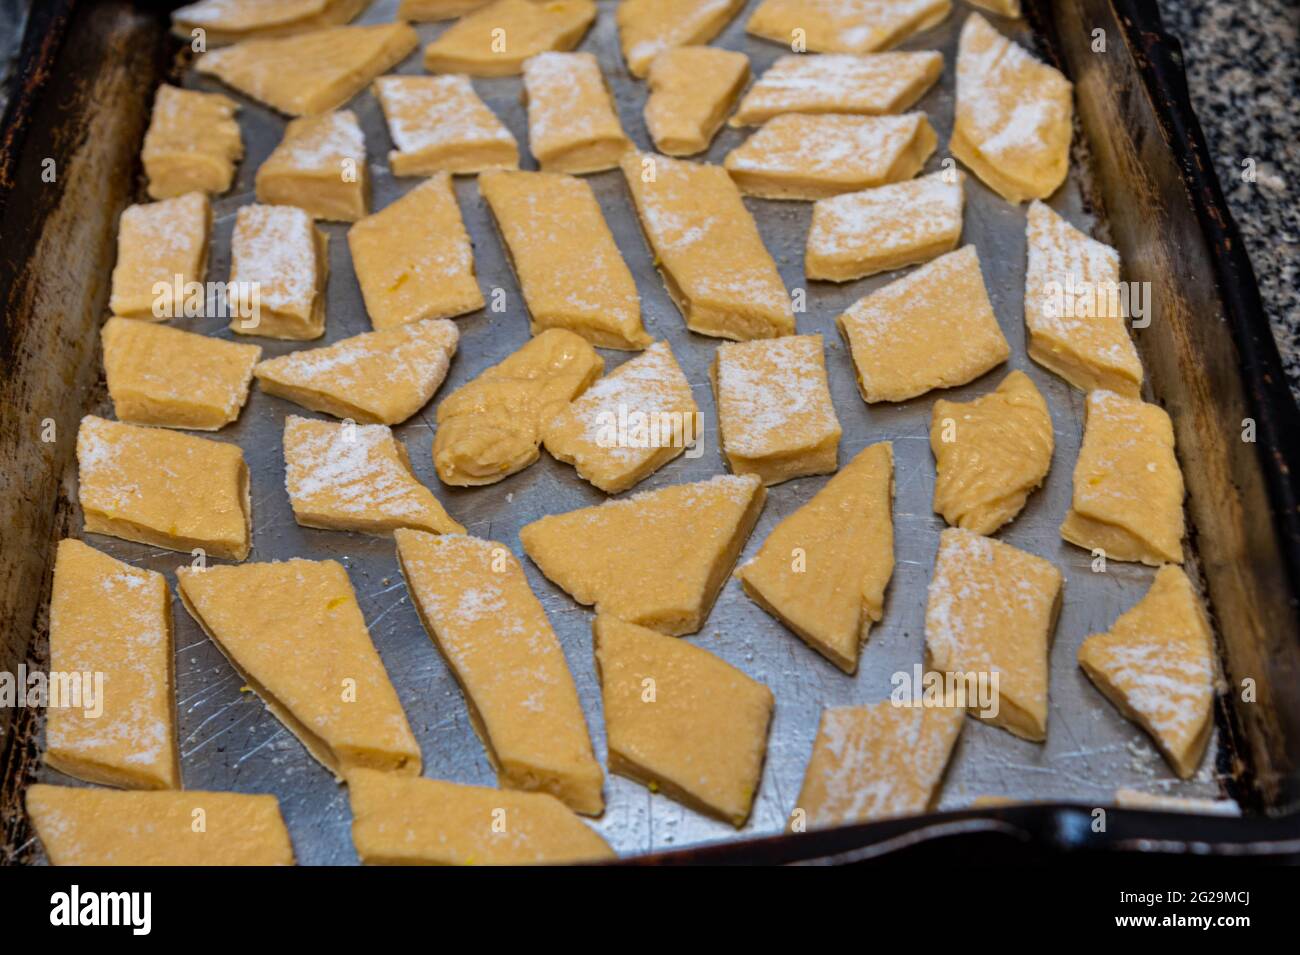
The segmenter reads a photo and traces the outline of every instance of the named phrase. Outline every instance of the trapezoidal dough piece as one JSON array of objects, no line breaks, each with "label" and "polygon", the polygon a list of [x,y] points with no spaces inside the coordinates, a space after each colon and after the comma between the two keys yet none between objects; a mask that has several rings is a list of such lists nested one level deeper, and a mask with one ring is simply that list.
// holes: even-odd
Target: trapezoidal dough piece
[{"label": "trapezoidal dough piece", "polygon": [[1090,635],[1079,648],[1078,663],[1099,690],[1129,719],[1141,726],[1152,738],[1177,774],[1185,779],[1194,775],[1202,760],[1214,725],[1215,672],[1213,639],[1206,614],[1189,579],[1180,568],[1169,563],[1160,568],[1148,593],[1134,606],[1118,618],[1107,633]]},{"label": "trapezoidal dough piece", "polygon": [[325,334],[326,287],[328,278],[327,235],[316,227],[309,212],[290,206],[247,205],[239,209],[232,238],[230,283],[237,299],[230,327],[235,333],[290,340],[313,340]]},{"label": "trapezoidal dough piece", "polygon": [[[50,699],[47,708],[45,763],[59,771],[97,784],[135,789],[175,789],[182,786],[176,732],[171,594],[162,574],[128,565],[71,538],[58,544],[49,614],[49,672],[81,678],[79,699]],[[51,688],[62,686],[51,677]]]},{"label": "trapezoidal dough piece", "polygon": [[[184,314],[187,284],[203,282],[206,276],[212,215],[208,197],[202,192],[191,192],[178,197],[157,202],[130,206],[122,214],[118,225],[117,257],[111,280],[110,311],[115,315],[151,321],[164,321]],[[160,295],[157,289],[161,282],[167,290]]]},{"label": "trapezoidal dough piece", "polygon": [[79,495],[87,533],[103,534],[185,553],[201,547],[208,556],[244,561],[251,547],[251,509],[248,470],[239,446],[162,429],[136,426],[88,415],[82,419],[77,439]]},{"label": "trapezoidal dough piece", "polygon": [[693,633],[701,628],[761,511],[767,493],[758,476],[718,476],[706,481],[674,485],[566,513],[549,515],[522,527],[520,535],[524,550],[549,579],[582,605],[594,605],[597,613],[607,614],[674,636]]},{"label": "trapezoidal dough piece", "polygon": [[290,205],[303,209],[317,219],[352,223],[367,215],[370,198],[370,180],[363,133],[352,110],[344,110],[291,120],[280,143],[257,170],[255,180],[258,203],[273,205]]},{"label": "trapezoidal dough piece", "polygon": [[405,529],[396,534],[398,561],[426,631],[439,649],[464,692],[471,721],[504,788],[550,793],[577,812],[597,816],[604,810],[602,770],[595,759],[579,699],[560,644],[516,557],[502,544],[462,535],[439,537]]},{"label": "trapezoidal dough piece", "polygon": [[719,33],[744,5],[744,0],[623,0],[617,7],[616,18],[623,55],[629,70],[636,77],[645,77],[651,69],[652,63],[662,53],[681,47],[707,44]]},{"label": "trapezoidal dough piece", "polygon": [[151,198],[159,200],[177,197],[192,192],[219,194],[228,191],[234,178],[234,166],[244,155],[241,133],[235,117],[239,105],[224,95],[183,89],[164,84],[158,88],[149,127],[144,138],[141,157],[148,183],[147,190]]},{"label": "trapezoidal dough piece", "polygon": [[813,52],[864,53],[886,49],[900,43],[916,33],[937,25],[949,15],[952,6],[950,0],[763,0],[751,16],[746,26],[747,33],[789,46],[800,42],[804,50]]},{"label": "trapezoidal dough piece", "polygon": [[200,0],[174,10],[172,14],[172,32],[189,41],[195,32],[201,30],[209,47],[226,45],[254,37],[284,36],[349,23],[369,5],[369,0]]},{"label": "trapezoidal dough piece", "polygon": [[597,16],[598,9],[591,0],[548,0],[542,3],[531,0],[497,0],[464,16],[424,48],[423,59],[425,67],[430,73],[464,73],[477,76],[505,76],[519,74],[528,58],[544,52],[570,50],[577,46]]},{"label": "trapezoidal dough piece", "polygon": [[748,596],[844,672],[856,673],[860,649],[872,625],[883,616],[885,592],[894,571],[893,532],[893,502],[894,492],[892,444],[883,442],[865,447],[809,501],[775,526],[754,558],[735,571]]},{"label": "trapezoidal dough piece", "polygon": [[[35,784],[27,790],[26,809],[52,865],[95,866],[194,866],[293,865],[295,860],[289,835],[275,797],[228,792],[180,791],[132,792]],[[196,815],[201,809],[203,822],[202,831],[195,831]]]},{"label": "trapezoidal dough piece", "polygon": [[576,174],[592,173],[616,167],[622,155],[633,148],[622,127],[596,57],[592,53],[546,52],[530,58],[523,64],[523,81],[527,106],[530,150],[544,172]]},{"label": "trapezoidal dough piece", "polygon": [[648,79],[649,93],[644,110],[646,125],[657,150],[670,156],[684,156],[706,151],[748,81],[750,74],[748,57],[741,52],[700,46],[686,46],[668,50],[656,56],[650,68]]},{"label": "trapezoidal dough piece", "polygon": [[640,626],[603,615],[593,621],[597,667],[600,679],[611,772],[633,779],[693,809],[742,827],[749,817],[761,778],[775,697],[767,687],[704,649]]},{"label": "trapezoidal dough piece", "polygon": [[422,778],[410,778],[367,770],[356,770],[348,774],[348,788],[353,817],[352,838],[362,862],[369,865],[506,865],[567,864],[609,860],[616,857],[605,840],[550,794],[495,789]]},{"label": "trapezoidal dough piece", "polygon": [[391,75],[377,78],[373,88],[382,108],[395,149],[389,152],[390,168],[395,176],[429,176],[443,171],[458,174],[477,173],[485,170],[518,168],[519,152],[515,138],[475,91],[467,75],[454,74],[442,76]]},{"label": "trapezoidal dough piece", "polygon": [[346,570],[336,561],[294,560],[178,569],[178,590],[185,608],[277,718],[302,742],[310,755],[341,780],[350,769],[364,767],[418,776],[421,764],[420,751],[395,692],[369,634]]}]

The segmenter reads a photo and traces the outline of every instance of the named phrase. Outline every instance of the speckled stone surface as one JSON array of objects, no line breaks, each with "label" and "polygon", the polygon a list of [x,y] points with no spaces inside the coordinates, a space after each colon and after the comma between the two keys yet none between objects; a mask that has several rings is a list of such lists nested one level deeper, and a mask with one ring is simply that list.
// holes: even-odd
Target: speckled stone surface
[{"label": "speckled stone surface", "polygon": [[[1300,107],[1300,3],[1295,0],[1159,0],[1166,30],[1181,39],[1190,93],[1232,213],[1243,234],[1294,394],[1300,400]],[[1247,178],[1248,160],[1254,160],[1254,182]]]}]

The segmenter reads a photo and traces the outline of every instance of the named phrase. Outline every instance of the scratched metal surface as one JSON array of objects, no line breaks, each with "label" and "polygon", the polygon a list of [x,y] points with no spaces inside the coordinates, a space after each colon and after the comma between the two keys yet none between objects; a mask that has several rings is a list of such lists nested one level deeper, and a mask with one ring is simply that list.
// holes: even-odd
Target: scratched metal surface
[{"label": "scratched metal surface", "polygon": [[[857,298],[899,276],[893,273],[840,286],[803,280],[802,253],[811,205],[746,199],[789,289],[807,288],[807,311],[798,316],[799,332],[824,335],[833,401],[844,429],[840,462],[876,441],[892,440],[896,457],[896,559],[883,621],[873,630],[854,678],[839,672],[746,598],[735,580],[728,582],[702,632],[690,638],[771,687],[777,700],[764,774],[751,819],[739,833],[621,777],[606,778],[606,814],[592,823],[620,853],[630,854],[780,832],[796,797],[822,707],[873,702],[888,696],[891,675],[922,660],[925,593],[943,521],[931,512],[934,471],[927,437],[932,394],[902,404],[866,406],[857,393],[850,357],[835,331],[834,318]],[[1036,745],[968,719],[945,782],[940,808],[958,808],[980,795],[1106,804],[1119,786],[1190,796],[1217,795],[1213,751],[1194,780],[1177,781],[1145,737],[1096,692],[1074,662],[1084,636],[1104,629],[1142,595],[1154,575],[1150,568],[1111,562],[1106,573],[1091,573],[1088,554],[1059,539],[1082,428],[1082,395],[1026,358],[1022,316],[1024,207],[1009,206],[970,176],[963,241],[977,246],[992,303],[1013,351],[1008,364],[943,396],[965,401],[991,390],[1013,368],[1025,371],[1046,396],[1054,421],[1056,451],[1047,483],[999,538],[1055,562],[1067,579],[1052,653],[1048,741]],[[240,420],[214,437],[242,446],[252,471],[254,546],[250,559],[333,558],[346,564],[371,632],[423,749],[425,776],[494,786],[495,776],[471,727],[460,691],[421,626],[400,579],[391,540],[298,527],[285,494],[280,434],[285,414],[305,411],[255,389]],[[300,863],[354,864],[346,793],[252,693],[175,601],[179,730],[186,788],[275,793],[281,802]],[[550,457],[487,489],[441,487],[432,465],[433,403],[395,431],[408,447],[415,470],[472,534],[503,541],[520,555],[518,528],[541,516],[601,502],[605,496]],[[724,473],[707,370],[718,341],[688,333],[653,266],[619,172],[588,177],[639,287],[646,326],[655,337],[668,339],[691,382],[705,419],[702,457],[677,459],[635,489],[644,490]],[[462,317],[460,350],[435,402],[523,344],[528,336],[525,307],[473,178],[459,178],[455,187],[474,246],[480,286],[505,290],[507,309]],[[564,646],[599,759],[605,763],[606,747],[590,637],[590,614],[552,584],[524,557],[524,567]],[[230,235],[236,209],[253,201],[253,173],[283,135],[284,119],[238,95],[247,154],[232,192],[218,200],[210,279],[228,276]],[[646,88],[627,73],[619,55],[612,3],[602,1],[599,19],[579,48],[596,53],[615,92],[624,127],[642,149],[651,146],[641,117]],[[344,226],[331,224],[326,344],[370,329],[347,250]],[[941,82],[918,103],[938,130],[941,144],[925,170],[939,169],[952,123],[956,37],[969,10],[959,4],[946,22],[903,47],[942,50],[946,64]],[[419,182],[393,179],[387,169],[388,136],[376,100],[366,91],[352,102],[366,133],[378,210]],[[819,476],[776,486],[741,559],[751,556],[777,522],[810,498],[826,481]],[[473,82],[526,148],[526,119],[518,77]],[[89,542],[117,557],[173,575],[184,556],[96,535]],[[747,10],[715,42],[747,53],[757,75],[784,49],[743,34]],[[1077,161],[1052,205],[1083,228],[1096,226],[1086,213],[1084,171]],[[723,128],[706,157],[716,164],[747,132]],[[391,20],[396,0],[376,3],[360,22]],[[230,338],[221,319],[192,321],[193,330]],[[266,357],[306,346],[261,340]],[[422,73],[417,50],[396,71]],[[222,87],[191,73],[186,83],[202,90]],[[1001,28],[1032,44],[1023,26],[1001,22]],[[607,369],[626,359],[628,353],[606,352]],[[445,27],[420,25],[423,42]],[[47,781],[73,782],[46,769]]]}]

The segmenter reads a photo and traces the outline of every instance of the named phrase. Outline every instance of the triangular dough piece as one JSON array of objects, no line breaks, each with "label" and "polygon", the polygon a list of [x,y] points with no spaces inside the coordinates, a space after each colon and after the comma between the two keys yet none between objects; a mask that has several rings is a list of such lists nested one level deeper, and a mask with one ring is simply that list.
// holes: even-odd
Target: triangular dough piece
[{"label": "triangular dough piece", "polygon": [[608,860],[616,857],[606,842],[552,795],[493,789],[422,778],[410,778],[368,770],[357,770],[348,774],[348,787],[353,817],[352,838],[362,863],[372,865],[495,865],[564,864]]},{"label": "triangular dough piece", "polygon": [[541,52],[570,50],[577,46],[597,16],[598,8],[591,0],[548,0],[542,3],[531,0],[497,0],[491,4],[466,15],[442,33],[425,48],[423,56],[425,69],[433,73],[464,73],[477,76],[506,76],[520,73],[526,60]]},{"label": "triangular dough piece", "polygon": [[691,155],[707,149],[748,81],[750,74],[748,57],[742,52],[701,46],[672,48],[656,57],[648,76],[649,95],[644,108],[646,126],[658,151],[673,156]]},{"label": "triangular dough piece", "polygon": [[520,537],[526,553],[549,578],[583,605],[595,605],[596,610],[673,636],[698,632],[755,524],[767,495],[758,476],[717,476],[707,481],[675,485],[563,514],[550,515],[521,528]]},{"label": "triangular dough piece", "polygon": [[720,32],[744,4],[744,0],[622,0],[615,12],[623,54],[630,72],[637,77],[646,77],[653,60],[662,52],[682,46],[706,44]]},{"label": "triangular dough piece", "polygon": [[1077,661],[1095,685],[1124,715],[1147,731],[1180,777],[1189,779],[1199,767],[1212,731],[1215,675],[1213,639],[1205,612],[1185,572],[1172,564],[1160,568],[1149,591],[1135,606],[1120,616],[1106,633],[1089,636],[1080,647]]},{"label": "triangular dough piece", "polygon": [[174,10],[172,14],[173,33],[188,41],[195,30],[203,30],[208,47],[217,47],[253,37],[281,36],[345,24],[352,20],[369,5],[370,0],[200,0]]},{"label": "triangular dough piece", "polygon": [[405,58],[418,45],[418,33],[408,24],[399,22],[367,26],[339,26],[282,38],[252,39],[201,55],[195,64],[199,73],[213,75],[226,84],[282,113],[297,116],[326,112],[347,102],[378,76]]},{"label": "triangular dough piece", "polygon": [[345,568],[335,561],[294,560],[177,569],[178,589],[184,606],[276,717],[302,741],[309,753],[340,779],[352,768],[365,767],[417,775],[421,765],[420,751],[392,685],[373,644]]},{"label": "triangular dough piece", "polygon": [[719,658],[687,642],[608,616],[597,616],[593,626],[597,666],[600,675],[611,771],[642,783],[698,811],[721,818],[739,828],[746,823],[760,782],[774,702],[770,689]]},{"label": "triangular dough piece", "polygon": [[253,371],[264,391],[319,412],[367,424],[397,425],[417,413],[431,398],[445,378],[458,343],[459,332],[454,322],[432,319],[353,336],[322,348],[302,350],[260,362]]},{"label": "triangular dough piece", "polygon": [[883,442],[866,447],[810,500],[775,526],[756,556],[735,572],[749,596],[847,674],[856,672],[860,648],[872,623],[881,620],[885,595],[894,567],[892,506],[894,489],[892,444]]},{"label": "triangular dough piece", "polygon": [[762,0],[746,25],[746,32],[788,46],[802,38],[807,51],[817,52],[867,53],[895,46],[914,34],[938,24],[948,16],[952,7],[950,0]]},{"label": "triangular dough piece", "polygon": [[992,27],[981,15],[971,14],[962,28],[957,65],[957,104],[949,151],[995,191],[1014,204],[1051,195],[1064,181],[1068,171],[1073,109],[1071,84],[1058,70],[1038,60]]}]

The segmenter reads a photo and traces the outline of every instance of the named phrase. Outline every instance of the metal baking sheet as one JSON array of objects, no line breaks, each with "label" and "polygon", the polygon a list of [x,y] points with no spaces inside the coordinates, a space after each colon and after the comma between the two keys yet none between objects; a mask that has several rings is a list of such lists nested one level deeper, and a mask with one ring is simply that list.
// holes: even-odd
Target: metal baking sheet
[{"label": "metal baking sheet", "polygon": [[[702,632],[689,638],[771,687],[777,700],[763,778],[748,825],[739,832],[616,775],[606,779],[607,811],[591,824],[623,855],[779,833],[793,807],[822,707],[875,702],[889,695],[891,675],[922,661],[925,594],[943,521],[931,511],[934,471],[927,433],[934,394],[903,403],[866,406],[857,393],[851,361],[833,319],[856,299],[898,277],[897,272],[842,285],[805,282],[801,263],[811,204],[745,199],[788,287],[808,292],[797,330],[824,336],[832,395],[843,430],[841,463],[874,441],[892,440],[896,458],[896,566],[882,622],[874,628],[855,677],[843,675],[745,597],[736,581],[728,581]],[[1114,562],[1094,574],[1088,553],[1062,542],[1057,529],[1068,507],[1083,418],[1083,395],[1026,358],[1022,317],[1025,207],[1012,207],[969,176],[963,242],[977,246],[994,310],[1013,351],[1009,362],[967,386],[940,394],[963,401],[987,393],[1013,368],[1029,374],[1049,402],[1057,446],[1047,483],[999,538],[1054,562],[1066,576],[1063,605],[1051,651],[1049,740],[1035,745],[969,719],[945,779],[940,808],[960,808],[979,796],[1108,805],[1117,787],[1199,797],[1218,795],[1217,738],[1194,780],[1177,781],[1144,734],[1105,701],[1076,666],[1075,653],[1085,635],[1105,629],[1143,594],[1154,574],[1150,568]],[[284,490],[281,432],[284,415],[304,410],[255,389],[239,422],[214,435],[242,446],[252,473],[254,560],[331,557],[346,564],[372,634],[423,750],[425,776],[493,786],[496,778],[472,729],[460,690],[421,626],[398,570],[391,540],[299,527]],[[355,863],[346,793],[251,692],[176,601],[175,605],[179,731],[185,787],[274,793],[280,799],[300,863]],[[702,456],[674,460],[636,488],[640,491],[724,473],[707,370],[718,341],[688,333],[652,264],[621,175],[615,170],[588,177],[638,286],[647,329],[670,343],[694,389],[705,422]],[[457,489],[440,486],[432,465],[433,403],[395,431],[407,445],[416,472],[472,534],[505,542],[521,556],[519,527],[541,516],[598,503],[606,496],[550,457],[490,488]],[[504,289],[505,313],[481,312],[458,319],[461,347],[435,402],[520,346],[529,338],[525,306],[473,177],[461,177],[455,182],[485,296]],[[587,609],[578,606],[523,557],[524,567],[564,646],[600,762],[607,756]],[[281,138],[286,120],[245,98],[237,97],[247,153],[231,192],[215,201],[216,222],[209,278],[223,281],[228,275],[231,230],[237,208],[254,201],[253,174]],[[619,52],[613,2],[600,2],[600,17],[579,48],[598,54],[626,129],[640,149],[651,148],[642,117],[646,86],[628,75]],[[938,49],[946,56],[943,79],[914,108],[927,112],[941,142],[925,171],[940,169],[952,123],[957,38],[969,8],[958,4],[946,22],[903,45],[905,49]],[[370,330],[341,225],[328,223],[330,271],[325,343]],[[367,90],[351,103],[365,130],[374,183],[373,209],[385,207],[420,181],[394,178],[385,164],[390,143],[378,104]],[[808,500],[827,480],[818,476],[775,486],[741,559],[751,557],[776,523]],[[1104,226],[1089,215],[1086,158],[1077,132],[1070,178],[1050,203],[1073,223],[1104,238]],[[514,133],[531,169],[520,78],[475,79],[475,87]],[[185,555],[94,535],[88,542],[121,559],[174,576]],[[747,53],[756,76],[786,50],[742,31],[754,0],[714,43]],[[724,128],[704,158],[718,163],[751,132]],[[222,319],[178,321],[179,326],[228,339]],[[375,3],[359,22],[392,20],[396,0]],[[998,27],[1031,48],[1035,44],[1025,24],[998,20]],[[260,339],[265,358],[309,346]],[[183,83],[198,89],[230,91],[189,71]],[[422,73],[418,49],[395,72]],[[422,46],[446,24],[421,24]],[[630,354],[604,351],[608,370]],[[76,782],[42,768],[45,781]],[[97,413],[112,414],[102,398]]]}]

